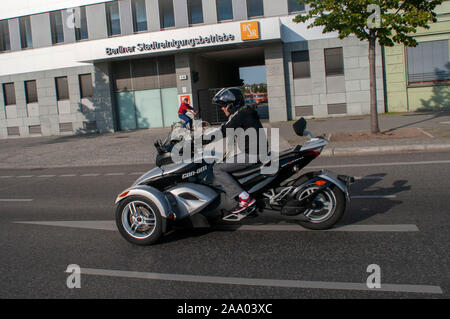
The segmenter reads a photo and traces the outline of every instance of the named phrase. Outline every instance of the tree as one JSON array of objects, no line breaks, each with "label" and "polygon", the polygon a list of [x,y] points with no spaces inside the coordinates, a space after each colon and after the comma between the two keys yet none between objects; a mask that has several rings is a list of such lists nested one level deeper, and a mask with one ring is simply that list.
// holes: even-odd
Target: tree
[{"label": "tree", "polygon": [[343,39],[352,35],[363,41],[369,41],[370,100],[371,118],[371,133],[380,133],[377,113],[375,49],[377,41],[382,46],[393,46],[397,43],[407,46],[416,46],[417,42],[412,36],[419,27],[429,29],[429,23],[437,21],[434,9],[444,1],[440,0],[340,0],[304,0],[303,3],[309,5],[310,9],[306,14],[296,16],[293,22],[310,22],[307,28],[318,27],[323,27],[323,33],[338,32],[339,39]]}]

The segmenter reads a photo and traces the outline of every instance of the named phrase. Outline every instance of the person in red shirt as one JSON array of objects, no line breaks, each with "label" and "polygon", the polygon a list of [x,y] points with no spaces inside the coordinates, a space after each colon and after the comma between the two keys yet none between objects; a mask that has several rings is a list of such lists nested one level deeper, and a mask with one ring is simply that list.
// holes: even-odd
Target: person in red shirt
[{"label": "person in red shirt", "polygon": [[187,128],[186,127],[189,123],[189,129],[191,130],[193,129],[193,125],[192,120],[189,116],[186,115],[187,112],[189,112],[195,115],[198,113],[196,112],[195,112],[193,107],[189,105],[189,101],[188,98],[185,98],[183,103],[181,104],[178,112],[179,118],[183,120],[185,123],[183,124],[183,128]]}]

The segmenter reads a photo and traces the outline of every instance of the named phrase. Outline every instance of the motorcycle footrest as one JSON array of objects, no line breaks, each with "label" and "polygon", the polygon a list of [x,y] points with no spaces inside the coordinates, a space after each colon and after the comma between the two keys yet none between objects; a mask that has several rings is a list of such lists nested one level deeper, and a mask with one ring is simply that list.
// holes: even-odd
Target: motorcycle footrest
[{"label": "motorcycle footrest", "polygon": [[256,209],[256,207],[252,207],[245,212],[244,213],[230,214],[222,218],[222,220],[232,222],[236,222],[240,221],[245,218],[252,214]]}]

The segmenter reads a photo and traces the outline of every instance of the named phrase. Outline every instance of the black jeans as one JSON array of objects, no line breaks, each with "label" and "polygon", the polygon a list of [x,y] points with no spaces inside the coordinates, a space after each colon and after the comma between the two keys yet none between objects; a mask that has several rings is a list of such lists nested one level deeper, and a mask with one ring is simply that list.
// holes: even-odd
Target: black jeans
[{"label": "black jeans", "polygon": [[250,155],[245,154],[244,159],[244,163],[238,163],[237,159],[243,155],[236,155],[233,159],[233,163],[227,163],[225,162],[216,164],[213,169],[214,177],[214,184],[222,187],[225,192],[230,198],[234,198],[238,197],[241,193],[245,191],[232,175],[231,173],[243,170],[251,165],[256,164],[255,160],[251,161]]}]

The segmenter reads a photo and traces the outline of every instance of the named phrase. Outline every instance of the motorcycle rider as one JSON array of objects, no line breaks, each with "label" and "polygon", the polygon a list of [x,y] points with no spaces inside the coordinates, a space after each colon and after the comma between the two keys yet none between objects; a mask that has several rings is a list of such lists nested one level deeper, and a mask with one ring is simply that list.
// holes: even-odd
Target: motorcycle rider
[{"label": "motorcycle rider", "polygon": [[[244,140],[238,137],[238,141],[245,141],[245,145],[238,145],[240,149],[244,154],[235,156],[215,165],[213,169],[214,177],[214,183],[221,186],[228,196],[236,200],[236,206],[229,212],[232,214],[240,214],[245,215],[251,212],[251,208],[255,206],[256,200],[249,195],[234,178],[231,173],[240,171],[259,160],[259,155],[258,157],[260,136],[260,129],[263,128],[256,110],[250,106],[246,106],[242,91],[238,88],[225,88],[218,92],[213,99],[212,103],[220,106],[222,110],[228,118],[228,121],[219,128],[223,138],[227,137],[227,129],[235,129],[242,128],[241,133],[249,129],[256,129],[257,147],[250,147],[250,142],[254,143],[256,141],[251,141],[247,134]],[[265,133],[261,140],[267,142]],[[238,163],[238,156],[240,160]]]}]

